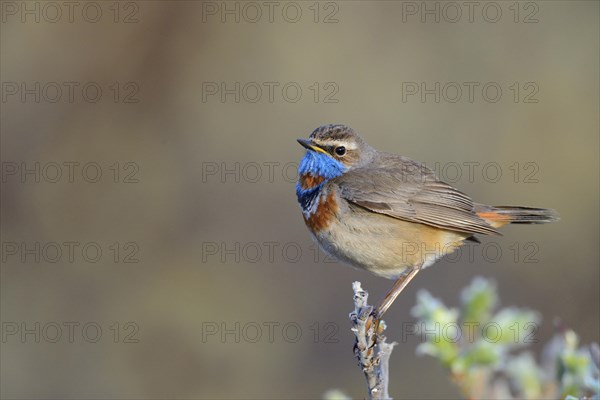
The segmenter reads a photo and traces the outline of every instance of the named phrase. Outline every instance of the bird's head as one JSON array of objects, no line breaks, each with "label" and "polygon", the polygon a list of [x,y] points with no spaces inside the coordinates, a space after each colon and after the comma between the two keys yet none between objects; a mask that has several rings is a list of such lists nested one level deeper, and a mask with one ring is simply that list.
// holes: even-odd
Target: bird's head
[{"label": "bird's head", "polygon": [[325,125],[314,130],[311,134],[308,139],[298,139],[298,141],[307,151],[299,166],[299,171],[300,176],[307,174],[317,177],[321,177],[325,179],[332,179],[352,169],[363,165],[371,159],[374,151],[362,138],[349,127],[342,125]]}]

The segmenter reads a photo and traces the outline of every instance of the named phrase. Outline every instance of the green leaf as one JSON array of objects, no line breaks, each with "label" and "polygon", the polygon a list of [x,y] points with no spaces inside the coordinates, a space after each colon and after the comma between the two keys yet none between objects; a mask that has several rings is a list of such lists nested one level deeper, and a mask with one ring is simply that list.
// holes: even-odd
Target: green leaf
[{"label": "green leaf", "polygon": [[495,366],[499,364],[503,357],[504,353],[503,349],[499,346],[482,340],[479,340],[470,348],[463,355],[465,367],[470,368],[482,366]]},{"label": "green leaf", "polygon": [[493,309],[495,308],[498,302],[497,290],[495,284],[491,281],[481,277],[476,277],[469,286],[462,290],[461,295],[461,299],[463,314],[463,322],[477,322],[484,325],[489,319]]},{"label": "green leaf", "polygon": [[423,321],[429,321],[434,323],[438,323],[444,327],[448,324],[456,324],[458,317],[458,311],[455,309],[450,309],[446,307],[442,301],[434,297],[427,291],[422,289],[417,294],[417,303],[411,310],[412,315]]},{"label": "green leaf", "polygon": [[527,346],[532,343],[536,343],[535,333],[538,329],[541,318],[539,313],[529,310],[512,307],[501,310],[492,317],[489,322],[482,327],[482,337],[489,342],[507,346],[511,348]]},{"label": "green leaf", "polygon": [[529,399],[542,398],[542,383],[543,373],[536,363],[536,362],[531,352],[526,352],[511,358],[507,363],[505,368],[505,372],[514,384],[514,385],[522,394],[525,398]]}]

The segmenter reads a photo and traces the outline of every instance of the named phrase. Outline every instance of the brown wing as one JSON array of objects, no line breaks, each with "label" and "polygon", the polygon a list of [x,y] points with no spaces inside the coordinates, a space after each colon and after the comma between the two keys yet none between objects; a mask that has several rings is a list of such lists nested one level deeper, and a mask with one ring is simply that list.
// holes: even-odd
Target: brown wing
[{"label": "brown wing", "polygon": [[411,222],[421,223],[449,230],[462,232],[500,235],[501,234],[474,212],[474,204],[469,197],[451,186],[437,179],[434,172],[422,164],[400,156],[383,153],[376,165],[372,164],[352,170],[333,180],[332,183],[337,185],[343,198],[368,210]]}]

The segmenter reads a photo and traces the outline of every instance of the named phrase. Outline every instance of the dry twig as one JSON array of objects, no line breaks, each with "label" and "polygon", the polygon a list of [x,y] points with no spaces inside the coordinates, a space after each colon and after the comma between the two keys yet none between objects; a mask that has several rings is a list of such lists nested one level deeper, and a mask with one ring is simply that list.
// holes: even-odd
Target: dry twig
[{"label": "dry twig", "polygon": [[369,399],[391,399],[388,392],[389,374],[389,359],[392,351],[396,343],[386,343],[386,338],[383,334],[385,327],[384,321],[380,321],[376,324],[372,317],[373,306],[368,305],[368,293],[362,289],[360,282],[354,282],[353,285],[355,310],[350,314],[352,325],[352,330],[356,337],[354,352],[365,375],[367,382],[369,394]]}]

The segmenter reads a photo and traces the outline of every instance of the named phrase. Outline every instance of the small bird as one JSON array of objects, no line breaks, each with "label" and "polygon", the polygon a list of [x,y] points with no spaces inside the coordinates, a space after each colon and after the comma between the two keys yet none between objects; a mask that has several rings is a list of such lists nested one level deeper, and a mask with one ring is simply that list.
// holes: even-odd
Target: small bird
[{"label": "small bird", "polygon": [[397,281],[372,314],[378,321],[395,299],[420,270],[431,265],[441,257],[454,251],[468,240],[477,241],[475,234],[500,235],[497,228],[510,223],[534,224],[558,221],[558,215],[555,210],[515,206],[491,206],[475,203],[466,195],[438,178],[434,172],[423,164],[402,156],[378,151],[370,146],[352,129],[343,125],[325,125],[314,130],[307,139],[297,140],[307,150],[298,167],[297,196],[304,220],[311,234],[325,252],[340,261],[386,278]]}]

